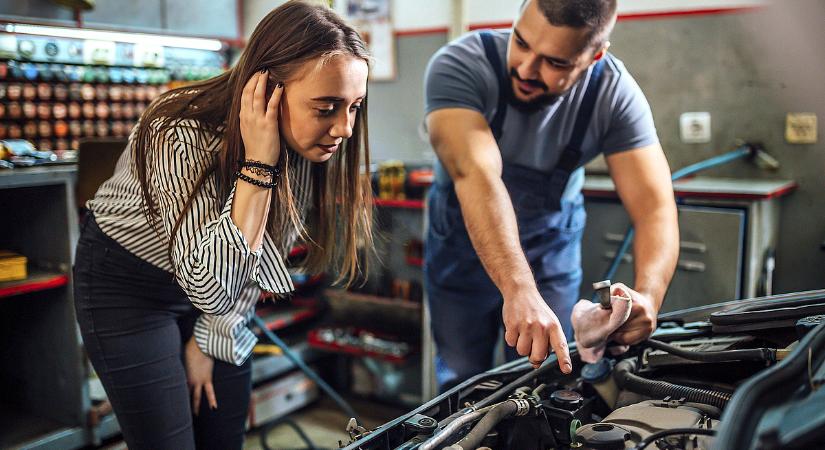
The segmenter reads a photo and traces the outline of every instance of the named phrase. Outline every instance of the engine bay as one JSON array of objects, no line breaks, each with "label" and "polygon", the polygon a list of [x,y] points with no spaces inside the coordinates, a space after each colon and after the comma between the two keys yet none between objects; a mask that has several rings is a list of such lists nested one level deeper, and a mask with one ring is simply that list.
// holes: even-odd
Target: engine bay
[{"label": "engine bay", "polygon": [[408,414],[373,431],[350,427],[352,442],[345,448],[353,450],[453,450],[638,449],[825,448],[825,389],[818,389],[825,381],[825,315],[809,315],[812,305],[825,308],[825,291],[814,297],[785,308],[772,302],[770,308],[785,311],[753,321],[741,321],[741,315],[753,313],[754,303],[738,313],[732,305],[715,311],[716,321],[685,322],[685,317],[670,321],[660,317],[660,326],[652,338],[637,345],[624,354],[606,357],[594,364],[584,364],[573,351],[574,371],[567,376],[558,370],[555,358],[549,358],[540,369],[532,369],[525,360],[516,361],[472,378]]}]

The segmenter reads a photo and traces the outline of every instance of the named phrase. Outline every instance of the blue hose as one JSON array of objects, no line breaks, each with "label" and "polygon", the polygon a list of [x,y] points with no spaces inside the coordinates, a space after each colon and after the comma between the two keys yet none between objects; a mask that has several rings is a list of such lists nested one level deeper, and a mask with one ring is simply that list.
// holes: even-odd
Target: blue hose
[{"label": "blue hose", "polygon": [[304,363],[302,359],[289,348],[289,346],[274,333],[268,329],[266,324],[260,317],[253,315],[252,321],[259,327],[266,337],[283,350],[284,354],[290,360],[310,378],[339,405],[349,418],[358,418],[357,414],[351,406],[331,387],[314,371]]},{"label": "blue hose", "polygon": [[[722,165],[732,161],[753,155],[756,149],[748,144],[743,144],[734,150],[685,167],[672,173],[671,182],[714,167]],[[628,228],[618,249],[610,265],[601,278],[603,280],[608,280],[613,278],[624,255],[629,249],[635,233],[632,223]],[[595,292],[591,300],[597,303],[597,295]]]},{"label": "blue hose", "polygon": [[755,150],[753,147],[748,144],[744,144],[736,149],[727,153],[713,157],[685,167],[674,172],[671,177],[671,180],[674,181],[707,169],[728,163],[729,162],[749,156],[753,155]]}]

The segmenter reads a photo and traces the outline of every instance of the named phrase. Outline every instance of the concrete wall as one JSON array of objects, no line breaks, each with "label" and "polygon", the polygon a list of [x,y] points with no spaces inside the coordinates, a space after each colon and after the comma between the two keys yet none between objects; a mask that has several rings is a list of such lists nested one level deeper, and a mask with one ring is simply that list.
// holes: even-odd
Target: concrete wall
[{"label": "concrete wall", "polygon": [[[637,79],[651,103],[660,136],[672,168],[678,168],[719,153],[730,147],[737,138],[764,143],[765,149],[780,161],[781,167],[777,173],[766,173],[744,162],[737,162],[709,171],[706,175],[795,179],[800,188],[783,202],[775,286],[777,293],[825,287],[825,253],[819,248],[825,237],[825,149],[823,145],[825,109],[825,84],[821,81],[825,68],[825,55],[820,47],[825,41],[825,31],[821,26],[825,11],[825,3],[817,0],[798,0],[747,13],[619,22],[613,37],[613,52],[623,60]],[[816,112],[819,118],[818,127],[819,143],[811,145],[787,144],[784,139],[785,115],[789,112]],[[712,115],[712,142],[708,144],[682,144],[679,139],[678,116],[685,111],[709,111]]]},{"label": "concrete wall", "polygon": [[[825,189],[825,149],[821,143],[825,133],[825,84],[821,82],[825,67],[825,55],[819,47],[825,40],[820,18],[825,17],[825,3],[817,0],[798,0],[749,12],[620,21],[613,36],[611,50],[625,62],[646,93],[652,107],[661,139],[672,168],[680,168],[729,149],[737,138],[764,143],[766,149],[781,162],[781,169],[775,173],[764,172],[745,162],[737,162],[706,173],[712,176],[795,179],[800,188],[784,201],[774,289],[777,293],[825,287],[825,253],[818,248],[825,238],[825,202],[821,197]],[[392,82],[370,84],[370,122],[372,152],[376,160],[395,158],[412,161],[431,159],[431,150],[421,140],[417,128],[423,118],[421,76],[428,58],[447,38],[443,33],[398,37],[399,80]],[[819,117],[820,144],[795,145],[784,142],[784,121],[787,112],[815,112]],[[678,116],[685,111],[709,111],[712,115],[712,142],[708,144],[684,144],[679,141]]]},{"label": "concrete wall", "polygon": [[[799,182],[799,189],[784,201],[774,291],[784,292],[825,287],[825,253],[818,248],[825,238],[825,202],[820,198],[825,189],[825,149],[821,143],[825,135],[825,84],[821,82],[825,67],[825,54],[820,47],[825,40],[821,22],[825,14],[825,2],[818,0],[780,1],[753,11],[706,15],[675,15],[670,17],[620,21],[613,35],[611,51],[624,61],[645,91],[652,106],[660,137],[672,168],[678,168],[727,150],[737,138],[763,142],[767,150],[781,162],[781,169],[775,173],[766,173],[744,162],[737,162],[706,173],[715,176],[789,178]],[[433,153],[419,135],[418,127],[423,119],[421,77],[428,58],[447,40],[446,33],[415,34],[405,29],[397,39],[398,80],[370,84],[370,139],[374,160],[396,159],[422,161],[430,159]],[[820,143],[812,145],[792,145],[784,142],[784,120],[787,112],[814,112],[818,114]],[[679,141],[678,116],[685,111],[709,111],[712,115],[712,142],[708,144],[684,144]],[[245,4],[246,36],[262,15],[281,1],[247,0]],[[758,2],[717,2],[714,6],[748,6]],[[644,12],[647,5],[640,1],[637,9]]]},{"label": "concrete wall", "polygon": [[[392,22],[395,30],[402,32],[439,29],[446,30],[454,13],[452,0],[390,0]],[[635,15],[666,12],[678,12],[732,8],[747,8],[765,4],[771,0],[620,0],[618,4],[619,15]],[[466,3],[465,16],[471,26],[482,24],[499,24],[513,21],[523,0],[462,0]],[[241,0],[246,11],[244,15],[251,27],[270,10],[287,0]],[[338,11],[345,11],[346,0],[332,0]],[[321,3],[327,0],[313,0]]]}]

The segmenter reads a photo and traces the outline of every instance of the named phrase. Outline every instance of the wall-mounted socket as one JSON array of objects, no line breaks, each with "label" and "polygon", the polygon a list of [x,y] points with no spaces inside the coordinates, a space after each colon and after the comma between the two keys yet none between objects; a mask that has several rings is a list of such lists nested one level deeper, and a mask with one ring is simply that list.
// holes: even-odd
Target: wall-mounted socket
[{"label": "wall-mounted socket", "polygon": [[683,143],[709,143],[711,140],[711,116],[709,112],[686,112],[681,114],[680,119],[680,135]]},{"label": "wall-mounted socket", "polygon": [[799,144],[813,144],[817,142],[817,117],[815,113],[788,113],[786,117],[786,121],[785,138],[788,143]]}]

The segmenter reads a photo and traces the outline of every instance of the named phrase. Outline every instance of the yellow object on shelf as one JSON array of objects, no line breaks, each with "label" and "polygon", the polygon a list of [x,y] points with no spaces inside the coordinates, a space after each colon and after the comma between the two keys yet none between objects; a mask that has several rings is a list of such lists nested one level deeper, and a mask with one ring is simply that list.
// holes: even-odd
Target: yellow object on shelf
[{"label": "yellow object on shelf", "polygon": [[5,250],[0,250],[0,282],[22,280],[27,278],[27,257]]},{"label": "yellow object on shelf", "polygon": [[393,160],[384,162],[379,164],[379,179],[378,183],[379,189],[379,198],[386,200],[405,200],[405,195],[404,186],[406,178],[406,172],[404,162]]},{"label": "yellow object on shelf", "polygon": [[271,344],[256,344],[253,349],[253,353],[258,354],[269,354],[279,356],[283,354],[282,349],[278,346]]}]

